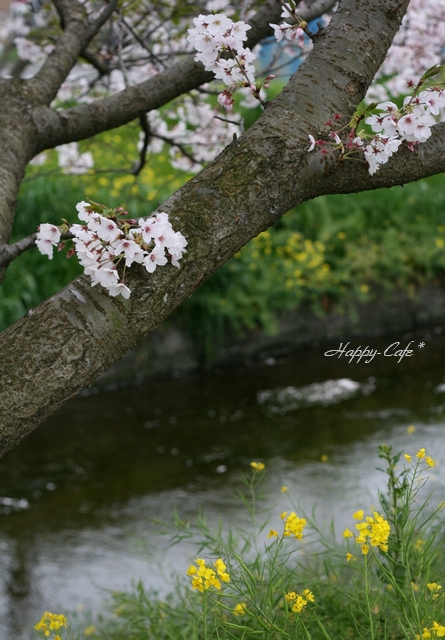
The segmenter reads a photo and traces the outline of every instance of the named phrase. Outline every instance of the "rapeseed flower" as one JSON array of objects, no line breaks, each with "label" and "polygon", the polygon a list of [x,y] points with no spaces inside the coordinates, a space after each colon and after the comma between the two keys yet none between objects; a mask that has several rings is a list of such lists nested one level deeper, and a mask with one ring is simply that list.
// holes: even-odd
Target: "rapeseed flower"
[{"label": "rapeseed flower", "polygon": [[390,524],[383,518],[384,517],[373,510],[373,516],[367,516],[364,519],[364,510],[359,510],[352,515],[354,519],[364,521],[356,523],[356,529],[360,532],[356,536],[347,527],[343,533],[343,537],[347,538],[354,537],[356,542],[361,545],[362,554],[366,555],[369,552],[370,546],[378,546],[383,551],[388,551],[388,547],[387,543],[391,528]]},{"label": "rapeseed flower", "polygon": [[416,640],[420,640],[422,637],[422,640],[430,640],[431,638],[431,634],[429,630],[425,627],[423,630],[422,635],[423,636],[421,636],[417,634],[416,636]]},{"label": "rapeseed flower", "polygon": [[348,563],[351,559],[353,559],[354,558],[353,554],[352,554],[348,552],[346,552],[346,559]]},{"label": "rapeseed flower", "polygon": [[433,621],[433,625],[430,629],[430,631],[433,631],[438,638],[445,637],[445,626]]},{"label": "rapeseed flower", "polygon": [[302,540],[303,534],[303,529],[307,523],[305,518],[300,518],[293,512],[287,515],[288,512],[283,512],[280,517],[285,521],[284,526],[284,537],[288,537],[293,536],[299,540]]},{"label": "rapeseed flower", "polygon": [[237,616],[245,615],[247,612],[247,604],[245,603],[240,602],[235,606],[233,610],[233,614]]},{"label": "rapeseed flower", "polygon": [[443,588],[442,587],[440,584],[434,583],[428,583],[427,585],[428,589],[432,592],[433,596],[432,594],[433,599],[435,599],[439,597],[439,590]]},{"label": "rapeseed flower", "polygon": [[409,462],[407,463],[411,463],[412,456],[408,454],[404,454],[404,458]]},{"label": "rapeseed flower", "polygon": [[416,430],[415,426],[411,425],[407,427],[407,434],[411,435],[412,434],[416,431]]},{"label": "rapeseed flower", "polygon": [[217,559],[214,563],[216,570],[206,566],[205,560],[197,558],[196,561],[197,566],[191,565],[187,571],[187,575],[192,578],[191,584],[193,589],[196,589],[202,592],[212,587],[221,590],[221,581],[226,582],[230,582],[230,576],[226,571],[226,566],[222,560],[223,559]]},{"label": "rapeseed flower", "polygon": [[278,537],[279,534],[278,533],[276,530],[271,529],[269,532],[267,537],[269,538],[274,537]]},{"label": "rapeseed flower", "polygon": [[421,448],[416,454],[416,457],[420,458],[418,459],[423,459],[425,456],[425,452],[426,454],[425,448]]},{"label": "rapeseed flower", "polygon": [[250,465],[254,470],[255,472],[259,472],[264,470],[265,468],[265,464],[260,462],[251,462]]},{"label": "rapeseed flower", "polygon": [[282,494],[283,493],[284,493],[288,491],[289,487],[284,485],[283,485],[280,490]]},{"label": "rapeseed flower", "polygon": [[309,589],[305,589],[300,596],[297,592],[289,592],[284,596],[287,602],[291,607],[292,612],[300,614],[309,602],[314,602],[315,599],[313,593]]},{"label": "rapeseed flower", "polygon": [[54,614],[49,612],[45,612],[42,617],[40,621],[36,624],[34,628],[38,631],[43,631],[45,637],[49,637],[52,631],[57,631],[63,626],[67,627],[67,619],[64,615],[60,614]]},{"label": "rapeseed flower", "polygon": [[436,463],[435,462],[430,456],[427,456],[425,459],[426,464],[430,467],[434,467]]}]

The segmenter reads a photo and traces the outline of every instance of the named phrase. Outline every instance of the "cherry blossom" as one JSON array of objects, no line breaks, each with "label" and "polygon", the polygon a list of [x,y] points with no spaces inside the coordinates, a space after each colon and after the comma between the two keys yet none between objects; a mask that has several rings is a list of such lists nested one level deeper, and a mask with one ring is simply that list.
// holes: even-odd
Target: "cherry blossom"
[{"label": "cherry blossom", "polygon": [[54,225],[48,223],[40,224],[38,231],[36,241],[36,245],[40,251],[43,255],[47,255],[50,260],[53,256],[53,248],[58,245],[61,235],[59,228]]},{"label": "cherry blossom", "polygon": [[[186,251],[187,239],[178,231],[174,231],[165,212],[159,212],[147,219],[140,218],[138,223],[134,220],[122,220],[123,215],[119,210],[109,209],[103,205],[93,204],[82,201],[76,205],[79,219],[87,224],[62,225],[62,230],[70,232],[73,236],[74,251],[87,276],[91,278],[92,286],[101,285],[114,297],[119,295],[126,299],[130,298],[131,290],[124,284],[125,270],[135,263],[143,264],[149,273],[153,273],[158,266],[166,266],[169,257],[172,266],[179,267],[179,261]],[[60,228],[50,224],[43,224],[39,227],[36,244],[42,254],[52,258],[53,247],[59,243],[61,236]]]},{"label": "cherry blossom", "polygon": [[[346,148],[347,154],[353,151],[362,151],[369,167],[369,172],[372,176],[399,148],[405,141],[409,150],[413,151],[416,145],[425,142],[432,134],[431,129],[442,115],[441,109],[445,112],[445,92],[442,88],[431,87],[419,92],[420,87],[428,80],[428,72],[419,82],[414,89],[414,95],[405,97],[401,108],[391,101],[385,101],[376,105],[375,111],[365,118],[365,123],[371,127],[373,134],[367,134],[363,131],[358,133],[352,128],[348,135],[348,140],[344,146],[337,131],[330,131],[329,136],[333,141],[334,146],[342,153]],[[313,136],[309,134],[310,146],[308,151],[313,151],[317,143]],[[328,124],[332,125],[332,120]]]},{"label": "cherry blossom", "polygon": [[[193,45],[196,51],[195,60],[203,63],[207,71],[211,71],[215,74],[215,78],[223,81],[230,88],[218,96],[218,103],[230,110],[233,105],[233,92],[240,87],[245,87],[251,90],[252,94],[261,102],[260,92],[261,84],[257,86],[255,78],[255,68],[251,63],[255,59],[255,55],[249,49],[244,47],[243,43],[247,38],[247,31],[252,27],[241,21],[234,23],[224,14],[207,15],[202,14],[193,20],[196,28],[188,30],[188,42]],[[220,55],[227,51],[232,57],[227,59]]]}]

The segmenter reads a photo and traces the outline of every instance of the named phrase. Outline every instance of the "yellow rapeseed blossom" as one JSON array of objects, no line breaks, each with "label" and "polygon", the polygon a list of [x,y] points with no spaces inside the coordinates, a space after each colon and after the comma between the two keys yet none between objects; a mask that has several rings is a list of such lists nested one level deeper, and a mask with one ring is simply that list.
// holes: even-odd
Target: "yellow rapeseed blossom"
[{"label": "yellow rapeseed blossom", "polygon": [[271,529],[269,532],[267,537],[269,538],[274,537],[278,537],[279,534],[278,533],[276,530]]},{"label": "yellow rapeseed blossom", "polygon": [[445,626],[433,621],[433,626],[429,630],[434,632],[436,637],[438,638],[445,637]]},{"label": "yellow rapeseed blossom", "polygon": [[303,530],[306,524],[307,524],[305,518],[299,518],[293,511],[287,516],[287,512],[283,512],[280,517],[284,520],[284,537],[289,537],[293,536],[299,540],[302,540],[303,534]]},{"label": "yellow rapeseed blossom", "polygon": [[50,636],[52,631],[57,631],[63,626],[67,627],[67,619],[64,615],[60,614],[54,614],[49,612],[45,612],[42,617],[39,623],[36,624],[34,628],[38,631],[42,631],[46,637]]},{"label": "yellow rapeseed blossom", "polygon": [[247,611],[247,605],[246,603],[242,603],[240,602],[235,606],[233,610],[233,614],[237,616],[245,615]]},{"label": "yellow rapeseed blossom", "polygon": [[280,490],[282,494],[283,493],[284,493],[288,491],[290,487],[283,485]]},{"label": "yellow rapeseed blossom", "polygon": [[300,596],[297,592],[289,592],[284,596],[287,602],[291,607],[292,612],[300,614],[309,601],[313,603],[315,599],[313,593],[309,589],[305,589]]},{"label": "yellow rapeseed blossom", "polygon": [[315,601],[315,598],[313,594],[309,589],[305,589],[302,594],[308,601],[313,602]]},{"label": "yellow rapeseed blossom", "polygon": [[324,453],[321,457],[321,461],[323,462],[327,462],[328,460],[328,456],[325,454]]},{"label": "yellow rapeseed blossom", "polygon": [[85,636],[89,636],[93,635],[97,633],[97,628],[95,625],[91,625],[84,630],[84,634]]},{"label": "yellow rapeseed blossom", "polygon": [[220,579],[224,582],[228,582],[230,581],[230,577],[228,573],[226,571],[226,566],[222,559],[217,559],[214,563],[214,565],[217,570],[218,575]]},{"label": "yellow rapeseed blossom", "polygon": [[429,630],[426,627],[423,629],[422,636],[416,634],[416,640],[421,640],[422,637],[422,640],[430,640],[431,638],[431,634]]},{"label": "yellow rapeseed blossom", "polygon": [[420,458],[418,459],[423,459],[425,456],[425,448],[421,448],[416,454],[416,457]]},{"label": "yellow rapeseed blossom", "polygon": [[404,458],[409,462],[407,463],[411,463],[411,459],[412,459],[411,455],[407,454],[404,454]]},{"label": "yellow rapeseed blossom", "polygon": [[197,558],[196,561],[197,566],[191,565],[187,571],[187,575],[192,578],[191,584],[193,589],[196,589],[202,592],[212,587],[221,590],[221,581],[226,582],[230,582],[230,577],[226,570],[226,566],[222,560],[223,559],[218,559],[213,563],[216,569],[216,573],[212,568],[206,566],[205,560]]},{"label": "yellow rapeseed blossom", "polygon": [[409,435],[413,434],[416,430],[415,426],[411,425],[409,426],[408,426],[406,431],[408,435]]},{"label": "yellow rapeseed blossom", "polygon": [[384,517],[373,510],[373,516],[367,516],[364,519],[364,510],[359,510],[352,515],[354,519],[364,521],[356,523],[356,528],[359,533],[355,536],[347,527],[343,533],[343,537],[349,538],[354,536],[357,543],[361,545],[362,554],[366,555],[369,552],[370,546],[377,546],[384,552],[388,551],[388,547],[387,543],[391,528],[390,524],[383,518]]},{"label": "yellow rapeseed blossom", "polygon": [[435,583],[428,583],[427,585],[428,589],[432,592],[432,596],[434,600],[435,599],[439,597],[439,593],[438,593],[442,588],[443,587],[439,584]]},{"label": "yellow rapeseed blossom", "polygon": [[435,462],[430,456],[427,456],[425,459],[426,464],[430,467],[434,467],[436,463]]},{"label": "yellow rapeseed blossom", "polygon": [[250,465],[254,470],[255,472],[259,472],[264,470],[265,468],[265,464],[260,462],[251,462]]},{"label": "yellow rapeseed blossom", "polygon": [[353,559],[354,558],[353,554],[352,554],[348,552],[346,552],[346,559],[348,563],[351,559]]}]

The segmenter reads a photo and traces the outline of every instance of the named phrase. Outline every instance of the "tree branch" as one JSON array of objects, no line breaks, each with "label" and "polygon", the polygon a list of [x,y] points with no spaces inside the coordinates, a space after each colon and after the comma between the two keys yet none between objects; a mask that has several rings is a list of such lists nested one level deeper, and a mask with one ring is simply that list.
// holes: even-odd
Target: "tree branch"
[{"label": "tree branch", "polygon": [[[33,233],[10,245],[0,245],[0,267],[6,266],[16,258],[23,252],[36,246],[37,233]],[[73,233],[68,232],[61,234],[61,240],[68,240],[74,237]]]},{"label": "tree branch", "polygon": [[102,10],[98,18],[92,22],[87,19],[84,6],[75,0],[56,0],[56,6],[66,25],[64,30],[58,39],[55,49],[48,57],[39,71],[28,82],[28,86],[38,100],[43,104],[49,105],[56,96],[62,84],[76,63],[78,58],[87,47],[89,43],[98,32],[102,26],[110,17],[116,8],[118,0],[111,0]]},{"label": "tree branch", "polygon": [[[398,164],[394,155],[384,176],[368,176],[364,167],[360,182],[348,162],[339,163],[335,154],[327,155],[308,153],[308,134],[327,135],[326,119],[334,113],[352,114],[381,63],[402,19],[403,11],[390,12],[399,0],[368,0],[359,6],[355,0],[343,0],[322,39],[318,40],[311,55],[255,124],[239,139],[227,147],[219,157],[171,197],[162,207],[176,228],[189,240],[188,251],[179,270],[167,265],[150,276],[138,266],[125,278],[133,293],[129,301],[113,299],[100,287],[91,287],[85,275],[77,279],[0,335],[0,455],[12,447],[46,417],[111,365],[163,320],[211,274],[253,237],[276,221],[291,207],[327,192],[327,182],[338,192],[340,180],[344,191],[361,190],[378,186],[398,184],[406,182],[406,163],[411,163],[408,175],[419,177],[442,170],[434,162],[437,158],[437,143],[430,139],[420,152],[415,152]],[[438,125],[439,145],[443,143],[444,125]],[[445,162],[442,151],[439,166]]]},{"label": "tree branch", "polygon": [[[195,62],[190,57],[175,63],[169,68],[137,86],[130,87],[112,96],[87,104],[82,104],[64,111],[56,111],[43,107],[38,107],[33,111],[41,143],[39,150],[60,145],[69,142],[85,139],[103,131],[123,125],[139,117],[146,112],[159,108],[179,96],[199,87],[213,79],[213,74],[205,71],[203,65]],[[268,23],[280,20],[281,8],[274,0],[268,0],[249,22],[251,28],[247,44],[251,49],[261,40],[274,33]],[[320,11],[324,12],[334,6],[334,0],[318,0],[307,7],[302,7],[300,13],[304,19],[310,20],[321,15]]]}]

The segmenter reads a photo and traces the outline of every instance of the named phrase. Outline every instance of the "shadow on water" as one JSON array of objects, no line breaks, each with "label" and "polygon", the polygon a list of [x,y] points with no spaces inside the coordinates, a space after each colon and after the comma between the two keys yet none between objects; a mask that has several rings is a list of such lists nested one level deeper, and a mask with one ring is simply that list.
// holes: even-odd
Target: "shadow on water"
[{"label": "shadow on water", "polygon": [[[445,396],[444,334],[440,328],[400,336],[351,341],[349,348],[368,346],[381,352],[397,339],[403,348],[411,339],[414,353],[399,363],[395,357],[375,356],[371,362],[349,363],[345,356],[325,357],[326,349],[338,350],[340,342],[279,359],[269,358],[254,368],[242,367],[205,375],[195,374],[75,399],[0,460],[0,627],[8,638],[32,638],[32,626],[44,610],[68,610],[84,605],[97,609],[104,594],[100,589],[128,587],[131,579],[140,577],[161,590],[167,586],[150,568],[134,541],[145,536],[148,547],[154,548],[151,519],[155,517],[169,518],[175,505],[185,517],[193,517],[201,506],[214,518],[236,519],[239,507],[232,497],[240,472],[247,468],[251,460],[262,460],[268,465],[268,490],[277,496],[283,482],[303,494],[309,505],[315,500],[328,515],[368,493],[375,496],[379,480],[374,472],[377,444],[385,440],[404,447],[407,424],[417,425],[410,446],[428,446],[435,455],[445,454],[443,439]],[[185,567],[193,548],[186,547],[171,556],[172,565]],[[443,495],[444,480],[439,472],[435,481]]]}]

